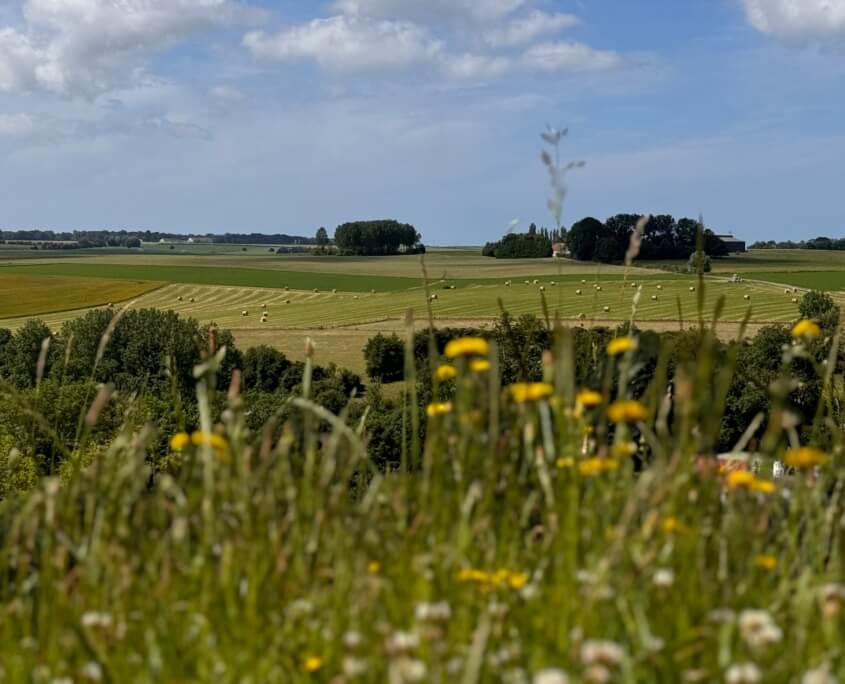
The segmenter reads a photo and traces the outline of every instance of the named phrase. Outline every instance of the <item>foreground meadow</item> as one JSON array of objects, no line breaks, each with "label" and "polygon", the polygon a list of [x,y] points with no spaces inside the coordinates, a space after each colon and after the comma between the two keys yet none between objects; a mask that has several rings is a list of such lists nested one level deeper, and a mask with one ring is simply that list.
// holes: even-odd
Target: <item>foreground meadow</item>
[{"label": "foreground meadow", "polygon": [[[841,366],[836,329],[804,321],[794,327],[770,389],[770,412],[758,415],[728,456],[714,451],[739,343],[717,353],[713,335],[704,330],[681,358],[662,352],[646,386],[635,389],[637,334],[619,336],[594,352],[607,360],[589,391],[576,385],[573,332],[558,324],[538,378],[501,387],[499,363],[515,361],[481,338],[455,339],[421,371],[430,381],[406,381],[403,440],[395,469],[379,469],[369,453],[368,419],[332,414],[311,401],[311,361],[285,413],[250,431],[238,372],[228,388],[216,385],[227,351],[211,344],[205,360],[195,368],[198,427],[165,435],[129,422],[115,440],[101,445],[90,438],[113,392],[105,384],[85,411],[58,476],[43,478],[32,491],[10,492],[0,507],[0,680],[12,682],[464,682],[714,682],[833,682],[844,676],[845,596]],[[804,421],[792,408],[798,370],[820,386],[818,409]],[[14,479],[25,454],[14,448],[2,462],[4,483]],[[170,442],[166,460],[153,456],[161,436]]]}]

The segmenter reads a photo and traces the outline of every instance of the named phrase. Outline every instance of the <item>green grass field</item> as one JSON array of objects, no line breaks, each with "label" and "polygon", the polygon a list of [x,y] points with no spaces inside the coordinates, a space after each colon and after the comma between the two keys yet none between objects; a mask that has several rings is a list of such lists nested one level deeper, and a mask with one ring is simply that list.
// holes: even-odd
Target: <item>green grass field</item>
[{"label": "green grass field", "polygon": [[162,283],[145,280],[119,280],[104,278],[49,276],[17,273],[7,273],[0,270],[0,318],[19,316],[33,316],[52,312],[74,310],[128,300],[160,287]]}]

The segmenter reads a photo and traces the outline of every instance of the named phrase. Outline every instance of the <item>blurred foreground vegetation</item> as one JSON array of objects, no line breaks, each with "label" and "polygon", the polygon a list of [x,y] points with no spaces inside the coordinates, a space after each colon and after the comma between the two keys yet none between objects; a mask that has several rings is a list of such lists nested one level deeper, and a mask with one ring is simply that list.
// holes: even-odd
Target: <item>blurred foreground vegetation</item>
[{"label": "blurred foreground vegetation", "polygon": [[[505,317],[485,339],[472,330],[416,334],[409,318],[407,339],[398,341],[405,388],[399,400],[341,370],[292,363],[266,347],[238,353],[226,332],[160,312],[93,312],[54,335],[36,323],[0,339],[0,578],[0,682],[537,682],[834,682],[845,677],[845,611],[842,380],[838,311],[829,297],[814,292],[802,301],[802,320],[792,327],[766,329],[753,340],[719,343],[706,320],[693,331],[662,336],[638,332],[632,324],[617,331],[568,329],[547,319]],[[397,364],[396,344],[381,342],[384,363]]]}]

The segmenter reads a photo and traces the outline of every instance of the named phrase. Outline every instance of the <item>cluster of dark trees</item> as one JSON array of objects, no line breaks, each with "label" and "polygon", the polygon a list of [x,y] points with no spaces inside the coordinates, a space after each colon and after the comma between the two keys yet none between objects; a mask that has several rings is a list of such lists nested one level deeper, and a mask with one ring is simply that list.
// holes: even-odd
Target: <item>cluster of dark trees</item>
[{"label": "cluster of dark trees", "polygon": [[535,223],[531,223],[527,233],[510,233],[506,235],[498,242],[488,242],[482,249],[482,256],[497,258],[550,258],[553,253],[553,244],[563,238],[565,231],[550,230],[545,228],[538,229]]},{"label": "cluster of dark trees", "polygon": [[[641,218],[641,214],[619,214],[602,222],[592,217],[587,217],[572,225],[567,235],[567,246],[573,258],[583,261],[596,261],[606,263],[619,263],[623,261],[630,242],[632,232]],[[670,215],[656,215],[651,217],[645,226],[638,259],[647,260],[686,260],[697,250],[697,235],[700,229],[700,222],[687,218],[676,219]],[[703,233],[703,252],[712,257],[727,256],[728,248],[712,231],[705,229]]]},{"label": "cluster of dark trees", "polygon": [[425,252],[425,246],[420,242],[421,236],[413,225],[400,223],[395,220],[374,220],[345,223],[336,228],[334,242],[340,255],[365,256],[380,256],[395,255],[400,253],[411,254]]},{"label": "cluster of dark trees", "polygon": [[211,242],[217,244],[245,244],[268,245],[315,245],[315,239],[306,237],[290,235],[282,233],[278,234],[273,234],[251,233],[247,234],[233,233],[228,233],[221,235],[212,235],[204,236],[211,239]]},{"label": "cluster of dark trees", "polygon": [[[214,243],[225,244],[268,244],[313,245],[318,243],[312,238],[285,234],[237,233],[228,233],[221,235],[210,234],[195,236],[154,231],[100,230],[80,230],[65,232],[60,232],[49,230],[2,230],[0,234],[0,241],[9,244],[38,243],[42,248],[61,249],[73,249],[97,247],[141,247],[141,242],[184,241],[190,236]],[[65,245],[50,243],[67,243]]]},{"label": "cluster of dark trees", "polygon": [[[193,368],[209,357],[209,349],[228,349],[217,375],[212,400],[216,420],[225,407],[225,396],[236,368],[242,370],[242,387],[250,427],[259,432],[268,418],[275,415],[284,423],[289,417],[295,425],[300,416],[287,403],[292,394],[301,394],[305,366],[278,351],[265,346],[241,352],[230,333],[171,313],[153,309],[127,311],[112,328],[110,341],[97,361],[101,341],[116,313],[109,309],[99,309],[66,323],[54,334],[42,321],[32,320],[13,333],[0,328],[0,458],[5,458],[10,448],[15,446],[30,460],[37,475],[55,473],[77,444],[85,415],[104,383],[115,390],[86,439],[83,448],[96,449],[109,442],[125,424],[136,430],[151,423],[160,435],[157,451],[149,456],[156,467],[167,454],[167,441],[175,432],[198,430],[199,421]],[[311,396],[315,401],[338,413],[365,390],[359,376],[334,366],[316,367],[312,373]],[[43,341],[50,340],[46,355]]]},{"label": "cluster of dark trees", "polygon": [[820,250],[841,251],[845,250],[845,238],[832,238],[821,236],[810,240],[794,241],[789,240],[785,241],[774,241],[776,240],[754,242],[750,247],[752,249],[811,249]]}]

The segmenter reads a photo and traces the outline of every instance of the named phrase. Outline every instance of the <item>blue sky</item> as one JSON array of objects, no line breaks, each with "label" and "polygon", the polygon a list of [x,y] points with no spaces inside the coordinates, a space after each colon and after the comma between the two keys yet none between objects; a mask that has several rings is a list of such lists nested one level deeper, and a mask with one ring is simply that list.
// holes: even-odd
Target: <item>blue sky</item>
[{"label": "blue sky", "polygon": [[845,235],[845,217],[840,204],[845,133],[845,0],[165,0],[5,0],[0,6],[0,220],[3,227],[132,228],[192,232],[256,231],[306,234],[356,218],[393,217],[416,224],[429,244],[474,244],[498,237],[513,219],[551,225],[546,205],[548,178],[539,158],[545,125],[570,128],[562,147],[563,158],[587,162],[571,175],[562,219],[567,225],[588,214],[603,218],[621,211],[702,215],[711,227],[752,240]]}]

